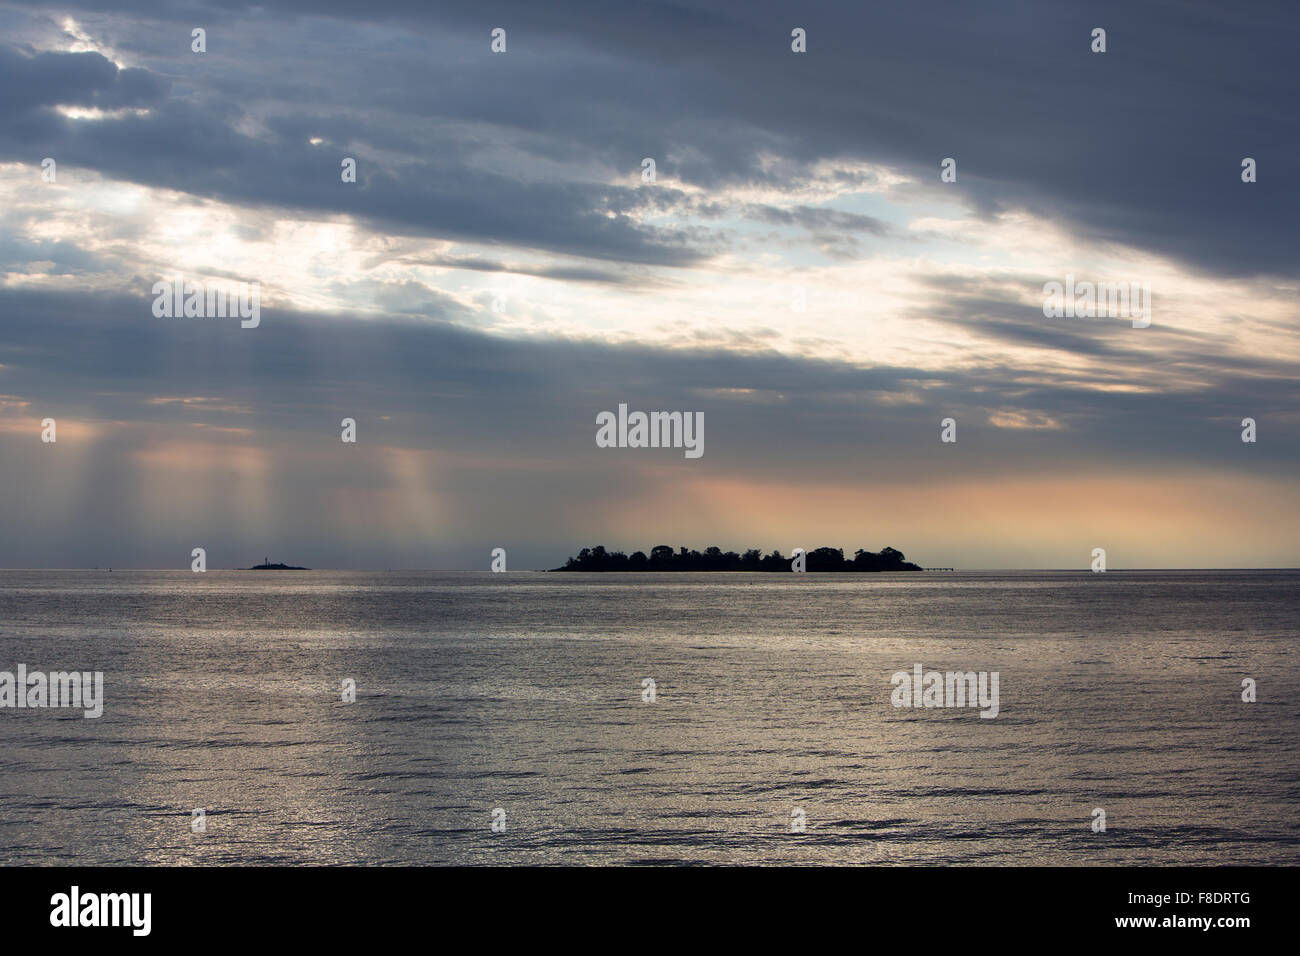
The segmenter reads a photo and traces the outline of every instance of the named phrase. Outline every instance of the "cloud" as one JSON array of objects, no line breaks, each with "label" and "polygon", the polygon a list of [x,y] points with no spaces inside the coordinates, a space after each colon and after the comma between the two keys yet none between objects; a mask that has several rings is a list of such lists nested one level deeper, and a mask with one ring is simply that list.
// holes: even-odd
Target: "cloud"
[{"label": "cloud", "polygon": [[[719,251],[718,239],[638,220],[655,202],[630,185],[643,155],[657,155],[662,175],[708,192],[744,185],[788,188],[813,165],[838,160],[876,163],[905,173],[919,192],[937,193],[939,159],[957,157],[960,179],[945,190],[985,216],[1016,208],[1065,223],[1096,242],[1124,242],[1221,275],[1298,274],[1288,241],[1299,201],[1286,185],[1296,171],[1297,142],[1284,55],[1295,18],[1282,6],[1262,6],[1248,23],[1208,5],[1172,22],[1157,3],[1106,6],[1088,16],[1113,17],[1107,54],[1089,52],[1091,20],[1055,7],[1026,16],[1018,4],[985,6],[974,22],[966,5],[808,8],[809,54],[790,54],[786,11],[772,4],[674,6],[635,11],[576,3],[540,11],[525,4],[443,5],[443,29],[431,34],[413,5],[281,4],[188,8],[188,18],[213,22],[213,51],[202,59],[178,39],[170,59],[126,33],[118,44],[158,67],[118,71],[98,53],[2,54],[11,126],[28,135],[0,141],[10,159],[36,142],[114,177],[220,199],[358,216],[407,233],[471,237],[590,257],[683,266]],[[100,106],[151,105],[153,114],[113,123],[70,125],[31,111],[58,102]],[[336,167],[341,149],[372,153],[357,190],[340,190]],[[515,40],[504,56],[488,52],[487,22],[510,22]],[[1241,184],[1238,165],[1245,154],[1261,162],[1260,182]],[[278,38],[278,57],[264,58],[248,32]],[[323,136],[330,150],[307,143]]]},{"label": "cloud", "polygon": [[[923,486],[989,505],[994,484],[1037,475],[1036,508],[1084,475],[1120,495],[1125,481],[1170,482],[1186,504],[1210,488],[1257,489],[1293,474],[1297,447],[1296,158],[1289,58],[1300,18],[1282,3],[1228,11],[1209,4],[1106,3],[1088,10],[1016,4],[747,4],[465,3],[371,3],[109,4],[73,0],[71,27],[32,7],[0,9],[8,44],[0,47],[0,392],[1,441],[23,493],[6,506],[13,553],[73,554],[77,533],[142,556],[172,553],[168,541],[222,526],[233,549],[265,527],[349,562],[348,542],[381,564],[388,543],[418,557],[423,537],[526,534],[544,564],[570,536],[678,496],[692,518],[735,531],[746,516],[731,502],[827,521],[812,499],[848,501],[853,488],[889,488],[920,527]],[[706,412],[709,450],[699,463],[600,454],[591,437],[595,413],[619,404]],[[152,319],[146,293],[154,279],[177,272],[263,283],[263,326]],[[1125,319],[1050,320],[1041,315],[1042,282],[1070,275],[1151,281],[1156,301],[1152,327],[1135,331]],[[58,447],[28,448],[27,430],[47,413],[70,423]],[[336,424],[346,414],[362,424],[357,455],[341,460]],[[1239,442],[1240,419],[1260,421],[1260,443]],[[959,443],[939,444],[939,420],[957,419]],[[63,529],[62,540],[40,544],[39,516]],[[488,31],[508,28],[508,53],[490,53]],[[808,54],[790,53],[789,30],[807,28]],[[1107,27],[1108,53],[1089,52],[1090,29]],[[207,28],[209,53],[189,51],[192,26]],[[1259,183],[1240,182],[1242,157],[1259,160]],[[58,183],[39,181],[42,157],[58,159]],[[358,160],[358,182],[340,182],[342,157]],[[957,159],[957,182],[938,181],[943,158]],[[656,159],[657,181],[640,180],[643,158]]]}]

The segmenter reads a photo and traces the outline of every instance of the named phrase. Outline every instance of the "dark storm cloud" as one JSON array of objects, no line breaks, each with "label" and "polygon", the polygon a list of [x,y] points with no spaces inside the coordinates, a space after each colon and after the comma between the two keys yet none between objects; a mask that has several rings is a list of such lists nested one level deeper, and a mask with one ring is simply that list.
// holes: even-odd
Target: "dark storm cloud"
[{"label": "dark storm cloud", "polygon": [[145,70],[137,68],[120,69],[101,54],[93,52],[75,53],[45,52],[29,56],[9,47],[0,46],[0,120],[10,122],[25,112],[36,108],[63,105],[111,109],[148,106],[159,102],[166,89],[166,83]]},{"label": "dark storm cloud", "polygon": [[[1221,275],[1300,274],[1294,250],[1300,136],[1292,105],[1297,87],[1293,60],[1300,15],[1284,2],[1229,6],[1207,3],[993,4],[893,2],[867,5],[754,3],[441,3],[340,3],[302,1],[239,5],[74,3],[66,8],[134,18],[119,42],[157,51],[164,31],[187,57],[185,24],[214,24],[203,73],[175,62],[157,67],[184,76],[191,93],[152,117],[72,132],[65,123],[46,128],[42,148],[72,150],[78,161],[119,176],[223,198],[348,213],[411,232],[501,241],[599,258],[682,265],[717,250],[717,238],[648,228],[604,212],[640,208],[649,196],[602,184],[497,175],[475,168],[463,142],[445,141],[392,178],[370,167],[363,190],[338,190],[335,149],[317,159],[299,139],[322,116],[337,143],[361,132],[379,146],[428,144],[403,117],[484,121],[527,136],[518,153],[569,162],[592,156],[633,174],[642,155],[657,156],[662,172],[708,190],[736,184],[788,185],[793,172],[760,161],[761,151],[804,163],[833,159],[891,163],[937,189],[939,159],[957,158],[958,182],[942,188],[984,213],[1026,208],[1092,239],[1132,244]],[[238,111],[298,90],[303,116],[257,140],[234,134],[224,122]],[[373,55],[350,43],[358,20],[405,29],[411,43]],[[53,85],[98,90],[108,76],[88,59],[67,59]],[[270,62],[231,30],[241,14],[286,42]],[[488,30],[507,27],[510,53],[488,54]],[[29,152],[30,140],[10,134],[0,144],[8,159]],[[1247,155],[1259,160],[1260,182],[1240,183],[1240,160]],[[1108,29],[1108,53],[1091,54],[1088,34],[1096,25]],[[789,53],[790,28],[808,29],[809,53]]]}]

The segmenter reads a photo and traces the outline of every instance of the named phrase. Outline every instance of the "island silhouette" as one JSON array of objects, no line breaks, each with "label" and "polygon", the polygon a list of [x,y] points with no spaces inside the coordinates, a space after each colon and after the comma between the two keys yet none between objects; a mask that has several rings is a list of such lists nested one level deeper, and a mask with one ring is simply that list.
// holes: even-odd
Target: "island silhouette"
[{"label": "island silhouette", "polygon": [[273,564],[269,562],[269,557],[266,557],[263,564],[251,567],[245,570],[310,570],[310,568],[286,565],[282,563]]},{"label": "island silhouette", "polygon": [[[654,546],[648,555],[640,550],[628,555],[620,551],[610,552],[603,546],[599,545],[592,548],[583,548],[576,557],[569,557],[563,567],[550,569],[554,571],[767,571],[775,572],[792,571],[792,557],[786,557],[776,550],[765,556],[757,549],[750,549],[741,554],[732,551],[724,552],[718,547],[708,547],[702,552],[681,547],[677,552],[665,545]],[[903,553],[891,547],[885,547],[879,553],[858,549],[852,559],[845,559],[843,549],[824,547],[806,552],[806,571],[844,572],[921,571],[921,567],[906,560]]]}]

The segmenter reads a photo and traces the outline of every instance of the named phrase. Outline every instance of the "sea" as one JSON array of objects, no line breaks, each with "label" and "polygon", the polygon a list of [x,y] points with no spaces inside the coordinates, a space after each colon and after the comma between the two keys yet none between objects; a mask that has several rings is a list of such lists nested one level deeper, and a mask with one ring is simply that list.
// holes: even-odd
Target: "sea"
[{"label": "sea", "polygon": [[[0,670],[102,672],[102,717],[71,709],[0,707],[0,863],[13,864],[393,865],[438,864],[1236,865],[1300,863],[1300,571],[919,572],[891,574],[87,571],[0,571]],[[913,675],[920,671],[997,674],[997,716],[970,706],[899,706],[897,675]]]}]

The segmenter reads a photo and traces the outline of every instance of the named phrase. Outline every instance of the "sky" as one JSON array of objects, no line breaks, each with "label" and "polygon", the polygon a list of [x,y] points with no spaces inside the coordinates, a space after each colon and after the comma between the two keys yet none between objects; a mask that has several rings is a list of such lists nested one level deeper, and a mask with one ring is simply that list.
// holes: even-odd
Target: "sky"
[{"label": "sky", "polygon": [[[405,2],[83,3],[0,4],[0,567],[187,567],[197,546],[214,570],[273,560],[322,568],[488,568],[493,548],[506,548],[510,570],[554,567],[581,548],[896,548],[924,567],[1089,569],[1098,547],[1112,569],[1300,566],[1300,339],[1298,7],[1291,3],[811,3]],[[704,452],[597,445],[598,414],[627,409],[703,414]],[[1121,315],[1045,315],[1045,284],[1068,279],[1150,288],[1149,325]],[[206,288],[258,284],[259,319],[157,315],[155,283],[177,276]]]}]

